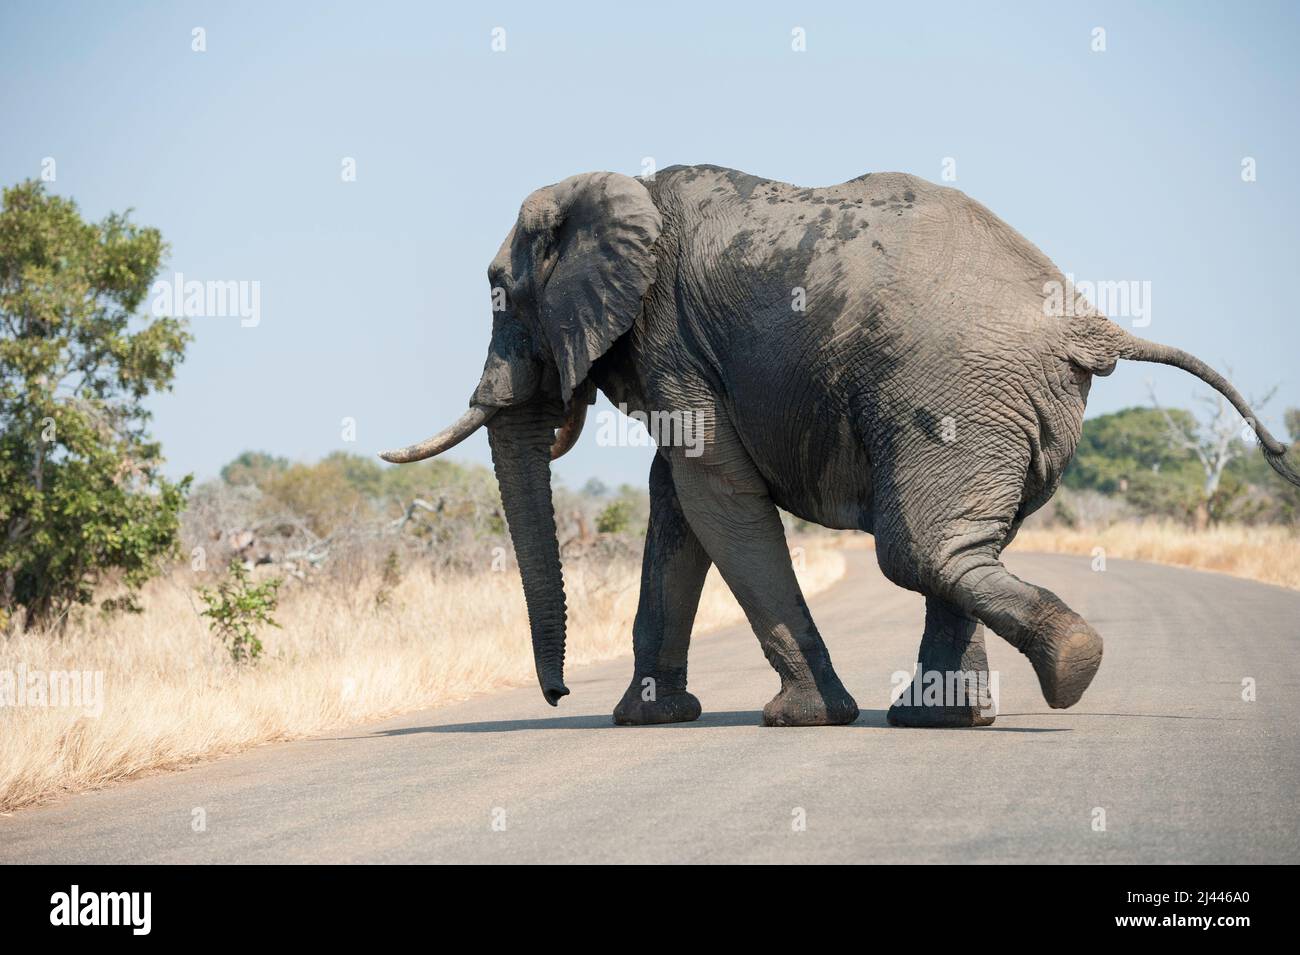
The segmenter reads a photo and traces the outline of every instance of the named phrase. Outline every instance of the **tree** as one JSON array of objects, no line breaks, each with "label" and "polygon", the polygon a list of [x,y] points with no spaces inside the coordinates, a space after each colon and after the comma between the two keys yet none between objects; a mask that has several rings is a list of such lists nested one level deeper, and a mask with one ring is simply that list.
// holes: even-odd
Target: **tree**
[{"label": "tree", "polygon": [[[1129,408],[1086,421],[1075,455],[1063,477],[1063,485],[1074,490],[1089,490],[1112,496],[1120,496],[1140,513],[1185,518],[1192,512],[1199,497],[1202,480],[1198,463],[1188,450],[1171,446],[1167,436],[1168,425],[1160,411],[1150,408]],[[1177,423],[1190,428],[1195,424],[1192,415],[1181,409],[1170,409],[1167,415]]]},{"label": "tree", "polygon": [[630,503],[624,499],[616,499],[604,507],[596,519],[596,528],[599,533],[607,533],[614,534],[626,532],[631,524],[632,511]]},{"label": "tree", "polygon": [[267,517],[282,513],[298,516],[317,537],[325,538],[336,531],[355,524],[366,515],[369,505],[367,491],[382,472],[381,466],[376,462],[339,452],[313,464],[294,464],[281,472],[272,474],[261,487],[264,494],[263,507]]},{"label": "tree", "polygon": [[225,483],[236,486],[250,485],[260,488],[274,475],[281,473],[289,468],[290,463],[286,458],[275,456],[259,451],[245,451],[221,469],[220,476]]},{"label": "tree", "polygon": [[150,289],[166,249],[158,230],[132,225],[127,214],[110,214],[100,223],[84,222],[74,201],[46,194],[40,182],[29,181],[4,190],[0,221],[0,617],[6,629],[22,607],[28,628],[62,619],[72,605],[91,603],[97,586],[109,577],[126,586],[128,597],[114,605],[134,607],[132,595],[157,568],[159,559],[173,550],[188,479],[173,483],[161,476],[161,450],[146,432],[150,416],[142,404],[151,392],[168,389],[190,335],[174,318],[145,319],[134,315]]},{"label": "tree", "polygon": [[[1195,529],[1199,531],[1207,527],[1212,517],[1217,519],[1226,509],[1230,502],[1221,490],[1222,475],[1230,463],[1244,455],[1247,449],[1243,437],[1248,434],[1253,435],[1249,423],[1245,422],[1226,397],[1217,392],[1197,397],[1209,408],[1206,417],[1201,421],[1192,416],[1176,419],[1159,404],[1153,387],[1148,381],[1148,388],[1153,406],[1163,415],[1167,430],[1167,438],[1171,446],[1192,453],[1201,465],[1203,481],[1194,516]],[[1251,402],[1251,408],[1262,409],[1271,399],[1277,389],[1273,389],[1260,400]]]},{"label": "tree", "polygon": [[[1267,464],[1263,456],[1259,454],[1249,454],[1230,465],[1229,471],[1261,493],[1266,500],[1259,517],[1266,522],[1300,525],[1300,488],[1285,479]],[[1283,411],[1282,420],[1290,443],[1296,450],[1289,451],[1291,455],[1300,454],[1300,408],[1291,407]]]},{"label": "tree", "polygon": [[1300,408],[1288,408],[1284,413],[1284,423],[1291,441],[1296,443],[1300,443]]},{"label": "tree", "polygon": [[[1255,523],[1295,523],[1300,516],[1300,490],[1277,474],[1259,453],[1249,453],[1249,434],[1243,428],[1239,436],[1244,443],[1223,461],[1216,489],[1208,500],[1204,497],[1207,475],[1200,458],[1180,440],[1170,441],[1170,421],[1181,435],[1196,435],[1200,426],[1194,413],[1178,408],[1135,407],[1085,420],[1076,453],[1063,475],[1062,486],[1075,491],[1092,491],[1121,500],[1140,515],[1168,516],[1194,523],[1201,507],[1200,520],[1234,520]],[[1289,433],[1300,434],[1300,410],[1290,409],[1284,416]],[[1065,505],[1058,500],[1058,512]]]},{"label": "tree", "polygon": [[599,498],[606,497],[609,493],[609,487],[597,477],[590,477],[579,492],[583,497]]}]

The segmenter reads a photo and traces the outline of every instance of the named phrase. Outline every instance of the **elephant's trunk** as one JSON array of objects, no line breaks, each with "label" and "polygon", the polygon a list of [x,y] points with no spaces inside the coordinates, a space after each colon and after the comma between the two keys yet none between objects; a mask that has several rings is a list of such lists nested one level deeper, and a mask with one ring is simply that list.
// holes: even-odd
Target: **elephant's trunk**
[{"label": "elephant's trunk", "polygon": [[499,411],[488,430],[493,462],[521,576],[529,618],[537,676],[546,701],[552,705],[570,692],[562,680],[566,633],[566,606],[550,481],[550,461],[556,416],[534,402]]}]

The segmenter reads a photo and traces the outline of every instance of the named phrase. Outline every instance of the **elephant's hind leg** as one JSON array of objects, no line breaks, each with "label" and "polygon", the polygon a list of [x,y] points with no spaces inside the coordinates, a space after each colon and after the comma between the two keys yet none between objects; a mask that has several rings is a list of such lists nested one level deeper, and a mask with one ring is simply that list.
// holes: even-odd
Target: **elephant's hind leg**
[{"label": "elephant's hind leg", "polygon": [[650,511],[643,562],[639,604],[633,630],[635,665],[631,683],[613,713],[614,723],[621,725],[641,725],[693,721],[702,712],[698,699],[686,690],[689,641],[700,595],[711,561],[683,515],[667,461],[657,454],[652,465],[649,479]]},{"label": "elephant's hind leg", "polygon": [[929,563],[930,554],[920,554],[915,565],[925,582],[913,587],[952,606],[985,624],[1027,656],[1037,675],[1044,698],[1052,708],[1066,708],[1078,702],[1096,674],[1102,659],[1102,639],[1091,626],[1053,593],[1014,577],[1001,563],[995,550],[978,549],[959,552],[936,565]]},{"label": "elephant's hind leg", "polygon": [[988,558],[958,573],[950,589],[952,598],[1024,653],[1033,665],[1045,700],[1052,708],[1067,708],[1077,703],[1094,678],[1101,664],[1103,649],[1103,639],[1087,622],[1050,591],[1023,581],[1011,574],[998,560]]},{"label": "elephant's hind leg", "polygon": [[927,596],[925,626],[914,679],[890,708],[887,717],[890,725],[916,727],[965,727],[990,725],[994,722],[995,710],[990,694],[991,680],[984,643],[983,625],[964,611],[939,599]]},{"label": "elephant's hind leg", "polygon": [[[889,474],[877,485],[877,555],[884,573],[894,582],[927,595],[927,638],[931,635],[930,602],[946,605],[952,613],[979,620],[1024,653],[1032,663],[1045,699],[1052,708],[1067,708],[1079,700],[1100,667],[1103,641],[1093,628],[1053,593],[1014,577],[999,560],[1021,500],[1025,462],[1011,458],[997,459],[995,467],[973,454],[959,460],[960,468],[935,459],[927,470],[908,470],[911,481],[891,480]],[[936,632],[958,624],[943,623],[936,611],[933,627]],[[989,443],[972,442],[973,447],[989,447]],[[947,454],[960,455],[960,449],[945,450]],[[927,481],[913,479],[923,473]]]}]

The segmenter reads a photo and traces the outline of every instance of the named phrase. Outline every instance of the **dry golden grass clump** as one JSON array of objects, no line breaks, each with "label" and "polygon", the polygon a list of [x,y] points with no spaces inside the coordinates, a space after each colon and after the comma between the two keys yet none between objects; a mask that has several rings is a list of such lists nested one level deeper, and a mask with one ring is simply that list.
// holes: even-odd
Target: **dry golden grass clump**
[{"label": "dry golden grass clump", "polygon": [[[208,629],[190,582],[179,574],[152,582],[144,591],[144,614],[104,619],[91,615],[62,634],[20,633],[0,643],[0,673],[102,672],[102,713],[87,717],[84,708],[49,706],[0,706],[0,812],[147,772],[173,768],[271,741],[298,737],[454,701],[496,687],[531,683],[535,678],[520,580],[515,571],[434,577],[412,567],[395,586],[368,577],[349,587],[311,586],[287,591],[276,617],[283,628],[261,631],[267,654],[254,665],[235,665]],[[638,597],[639,567],[635,561],[580,561],[566,570],[569,622],[568,667],[630,653],[632,624]],[[822,591],[844,574],[844,557],[829,543],[805,543],[799,576],[806,594]],[[713,571],[702,595],[696,633],[744,619],[734,599]]]},{"label": "dry golden grass clump", "polygon": [[1107,528],[1090,530],[1055,527],[1022,529],[1011,547],[1016,550],[1056,552],[1089,555],[1097,547],[1103,547],[1108,558],[1140,560],[1219,572],[1292,588],[1300,589],[1300,534],[1295,529],[1278,526],[1258,526],[1224,525],[1196,533],[1174,522],[1120,522]]}]

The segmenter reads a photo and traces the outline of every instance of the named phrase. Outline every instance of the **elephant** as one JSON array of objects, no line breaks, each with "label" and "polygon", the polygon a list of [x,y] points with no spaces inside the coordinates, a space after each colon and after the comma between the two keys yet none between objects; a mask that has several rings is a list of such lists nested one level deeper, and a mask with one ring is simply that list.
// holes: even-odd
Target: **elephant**
[{"label": "elephant", "polygon": [[649,474],[650,512],[633,634],[633,678],[612,716],[621,725],[694,721],[702,707],[687,687],[687,659],[693,621],[707,572],[715,564],[780,678],[780,690],[762,709],[765,726],[851,724],[859,708],[836,673],[795,576],[778,508],[821,526],[870,532],[881,571],[891,582],[924,595],[925,619],[913,687],[890,707],[887,720],[895,726],[970,727],[993,722],[989,707],[960,693],[921,694],[920,676],[986,674],[985,625],[1028,657],[1049,706],[1063,709],[1078,702],[1101,665],[1101,636],[1055,594],[1011,575],[1000,556],[1026,517],[1051,498],[1078,443],[1092,378],[1109,374],[1121,358],[1183,368],[1221,392],[1252,426],[1270,466],[1298,485],[1294,462],[1226,379],[1187,352],[1139,338],[1094,308],[1035,246],[963,192],[902,173],[873,173],[830,187],[804,188],[710,165],[675,166],[639,179],[608,171],[577,175],[529,194],[487,272],[493,295],[492,331],[484,370],[462,418],[427,441],[380,455],[399,464],[440,454],[484,425],[523,584],[538,682],[551,706],[570,692],[564,683],[566,605],[550,485],[550,462],[573,446],[597,390],[629,412],[690,414],[705,434],[692,453],[679,441],[660,439]]}]

